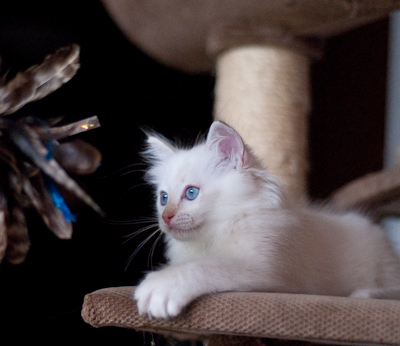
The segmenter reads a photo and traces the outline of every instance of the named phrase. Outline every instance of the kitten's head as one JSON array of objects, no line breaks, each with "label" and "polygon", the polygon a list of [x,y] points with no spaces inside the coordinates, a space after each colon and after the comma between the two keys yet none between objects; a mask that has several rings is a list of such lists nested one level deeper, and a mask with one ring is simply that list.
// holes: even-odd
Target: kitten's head
[{"label": "kitten's head", "polygon": [[258,161],[246,147],[238,133],[230,127],[216,120],[212,125],[205,141],[189,149],[178,148],[160,135],[148,135],[147,143],[148,147],[144,154],[149,161],[151,166],[147,173],[146,178],[156,189],[156,201],[160,227],[162,231],[177,239],[184,240],[194,239],[204,235],[216,226],[235,216],[246,208],[255,208],[262,199],[264,204],[273,206],[280,203],[280,190],[266,170],[262,168]]}]

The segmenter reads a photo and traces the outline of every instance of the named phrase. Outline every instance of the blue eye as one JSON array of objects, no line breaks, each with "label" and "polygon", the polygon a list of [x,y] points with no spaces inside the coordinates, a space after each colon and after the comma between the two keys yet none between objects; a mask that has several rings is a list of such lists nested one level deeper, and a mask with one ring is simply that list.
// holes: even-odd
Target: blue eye
[{"label": "blue eye", "polygon": [[166,205],[168,201],[168,194],[164,192],[161,192],[160,195],[160,202],[162,205]]},{"label": "blue eye", "polygon": [[185,193],[188,200],[193,200],[198,196],[199,192],[199,188],[193,187],[188,187]]}]

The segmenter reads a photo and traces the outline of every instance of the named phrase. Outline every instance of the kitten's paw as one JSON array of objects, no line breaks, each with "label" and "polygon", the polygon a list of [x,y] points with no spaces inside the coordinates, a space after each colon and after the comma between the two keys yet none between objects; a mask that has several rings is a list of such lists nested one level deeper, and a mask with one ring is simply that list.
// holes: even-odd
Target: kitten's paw
[{"label": "kitten's paw", "polygon": [[193,293],[188,290],[187,286],[179,282],[179,278],[174,271],[168,268],[160,271],[149,273],[141,284],[135,289],[134,299],[137,300],[139,314],[148,314],[149,317],[162,318],[167,318],[177,316],[188,303],[193,299],[192,297]]}]

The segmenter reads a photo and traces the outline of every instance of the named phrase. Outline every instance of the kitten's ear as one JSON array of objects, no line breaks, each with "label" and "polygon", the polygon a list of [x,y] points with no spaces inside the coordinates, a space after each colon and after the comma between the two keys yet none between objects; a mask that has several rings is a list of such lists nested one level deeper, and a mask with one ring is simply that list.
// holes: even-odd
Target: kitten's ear
[{"label": "kitten's ear", "polygon": [[176,148],[165,138],[160,135],[156,134],[147,134],[147,148],[144,154],[149,156],[158,161],[162,160],[170,156],[176,152]]},{"label": "kitten's ear", "polygon": [[232,163],[236,166],[242,166],[244,161],[245,151],[244,144],[241,137],[237,132],[227,125],[219,121],[214,121],[210,128],[208,135],[206,140],[207,146],[211,151],[216,152],[221,162]]}]

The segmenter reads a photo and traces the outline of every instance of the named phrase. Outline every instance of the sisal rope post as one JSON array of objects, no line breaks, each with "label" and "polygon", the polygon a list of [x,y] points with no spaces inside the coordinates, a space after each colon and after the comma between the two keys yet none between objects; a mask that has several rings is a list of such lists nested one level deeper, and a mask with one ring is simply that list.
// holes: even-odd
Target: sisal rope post
[{"label": "sisal rope post", "polygon": [[257,44],[229,48],[218,55],[216,67],[215,106],[214,114],[215,118],[223,121],[237,130],[244,140],[261,160],[265,167],[280,178],[281,183],[285,190],[296,198],[301,198],[306,195],[308,121],[307,117],[310,109],[310,91],[309,70],[310,60],[307,55],[290,48]]}]

